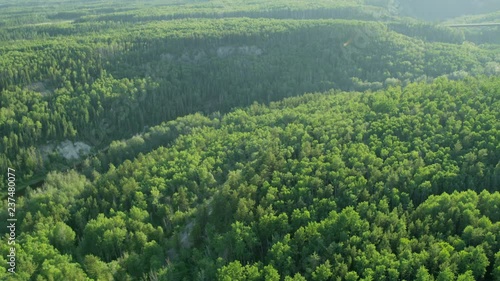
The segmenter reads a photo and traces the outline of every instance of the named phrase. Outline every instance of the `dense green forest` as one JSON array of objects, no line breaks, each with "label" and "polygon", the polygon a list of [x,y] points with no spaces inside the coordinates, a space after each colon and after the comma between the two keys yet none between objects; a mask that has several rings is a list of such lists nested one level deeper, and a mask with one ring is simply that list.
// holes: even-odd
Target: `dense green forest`
[{"label": "dense green forest", "polygon": [[328,280],[432,280],[494,280],[499,276],[500,178],[500,78],[469,78],[463,81],[451,81],[443,77],[429,84],[423,82],[366,93],[330,91],[324,94],[309,94],[264,106],[256,103],[250,107],[211,117],[195,115],[177,120],[154,130],[167,134],[171,125],[190,128],[169,145],[111,167],[104,173],[93,172],[93,179],[88,179],[74,171],[49,174],[43,188],[31,191],[18,205],[23,241],[18,248],[20,267],[19,280],[28,280],[32,275],[59,280],[71,273],[71,280],[83,280],[88,277],[97,280],[133,280],[146,276],[152,280]]},{"label": "dense green forest", "polygon": [[[500,44],[500,26],[490,27],[477,28],[473,27],[469,28],[464,28],[463,31],[464,37],[468,40],[472,42],[481,43],[496,44]],[[489,13],[477,15],[469,15],[456,18],[450,20],[445,23],[450,24],[462,23],[466,24],[489,23],[500,22],[500,9],[497,9],[497,11]]]},{"label": "dense green forest", "polygon": [[[450,24],[496,22],[500,20],[498,1],[303,0],[253,1],[206,0],[136,1],[0,0],[0,187],[2,198],[0,229],[8,229],[8,170],[16,170],[16,275],[2,269],[0,277],[6,280],[419,280],[500,280],[500,26],[453,28]],[[0,243],[1,261],[6,270],[10,246],[7,232]]]},{"label": "dense green forest", "polygon": [[66,161],[60,157],[42,152],[42,145],[67,139],[82,141],[98,149],[105,147],[113,140],[140,133],[147,127],[188,114],[198,112],[226,112],[235,106],[250,105],[253,101],[267,102],[312,91],[323,91],[333,88],[348,90],[380,89],[388,85],[405,85],[413,81],[429,81],[434,77],[446,75],[455,80],[471,75],[496,75],[500,73],[498,52],[469,42],[464,42],[464,35],[458,31],[423,23],[381,22],[324,19],[320,20],[227,18],[221,19],[185,19],[122,25],[108,22],[46,25],[5,30],[16,44],[0,46],[1,130],[5,133],[0,141],[1,156],[0,167],[16,166],[25,171],[22,176],[24,182]]}]

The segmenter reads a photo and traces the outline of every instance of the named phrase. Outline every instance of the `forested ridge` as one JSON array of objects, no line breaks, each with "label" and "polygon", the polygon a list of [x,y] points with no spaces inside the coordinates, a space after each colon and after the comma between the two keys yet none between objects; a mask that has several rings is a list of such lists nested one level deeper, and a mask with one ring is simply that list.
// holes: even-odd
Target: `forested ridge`
[{"label": "forested ridge", "polygon": [[[2,199],[7,196],[7,169],[16,169],[16,275],[1,271],[1,280],[473,280],[500,280],[500,54],[499,27],[452,29],[448,24],[498,21],[497,1],[448,1],[348,0],[292,1],[157,0],[135,1],[0,0],[0,159]],[[1,263],[7,268],[7,254],[11,251],[7,232],[0,243]],[[7,229],[7,200],[1,201],[0,228]]]},{"label": "forested ridge", "polygon": [[[500,28],[496,27],[490,27],[488,28],[468,28],[464,29],[463,33],[465,37],[470,41],[483,43],[496,44],[500,44]],[[500,11],[498,10],[493,12],[485,14],[475,15],[470,15],[457,18],[448,21],[448,23],[464,23],[468,24],[475,23],[491,23],[500,22]]]},{"label": "forested ridge", "polygon": [[324,94],[309,94],[264,106],[256,103],[245,109],[238,109],[223,116],[180,118],[176,127],[189,127],[168,146],[138,156],[134,161],[127,160],[90,180],[73,171],[66,174],[50,173],[43,188],[30,192],[20,204],[23,238],[18,253],[21,260],[19,281],[34,275],[44,277],[71,276],[71,280],[138,279],[145,275],[163,280],[352,280],[497,280],[499,267],[499,201],[500,163],[499,146],[500,82],[498,78],[469,78],[461,82],[440,78],[430,84],[420,83],[369,93],[331,91]]},{"label": "forested ridge", "polygon": [[[39,171],[50,170],[53,165],[65,161],[56,156],[44,160],[39,147],[48,141],[81,140],[101,148],[118,138],[129,137],[144,130],[145,126],[152,126],[179,116],[200,111],[207,113],[215,111],[226,112],[235,106],[250,105],[253,101],[267,102],[311,91],[323,91],[333,88],[348,90],[379,89],[387,85],[406,84],[412,81],[425,81],[446,73],[453,79],[475,74],[496,75],[500,70],[496,52],[480,48],[471,43],[455,44],[462,41],[459,34],[429,30],[423,25],[407,25],[338,20],[286,20],[239,19],[187,20],[156,22],[89,35],[57,36],[41,40],[25,41],[1,48],[2,75],[0,79],[2,114],[1,128],[5,133],[0,144],[3,153],[0,159],[0,167],[17,166],[24,171],[23,178],[27,180]],[[390,26],[413,37],[408,37],[389,30]],[[439,38],[443,42],[431,42]]]}]

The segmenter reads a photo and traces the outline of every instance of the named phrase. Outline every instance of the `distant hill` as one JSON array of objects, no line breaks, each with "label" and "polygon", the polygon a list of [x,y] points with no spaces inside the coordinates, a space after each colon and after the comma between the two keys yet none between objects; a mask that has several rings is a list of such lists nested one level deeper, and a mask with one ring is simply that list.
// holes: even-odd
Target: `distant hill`
[{"label": "distant hill", "polygon": [[449,28],[447,23],[473,23],[498,20],[498,1],[334,0],[0,0],[0,113],[0,227],[3,231],[15,220],[17,225],[0,241],[0,264],[11,269],[16,251],[16,275],[0,270],[0,280],[147,281],[240,281],[390,281],[394,280],[445,281],[500,280],[500,36],[498,27]]},{"label": "distant hill", "polygon": [[404,1],[394,0],[395,2],[399,2],[401,7],[402,15],[418,18],[431,21],[443,21],[452,18],[460,17],[466,15],[482,14],[500,10],[500,1],[494,0],[408,0]]}]

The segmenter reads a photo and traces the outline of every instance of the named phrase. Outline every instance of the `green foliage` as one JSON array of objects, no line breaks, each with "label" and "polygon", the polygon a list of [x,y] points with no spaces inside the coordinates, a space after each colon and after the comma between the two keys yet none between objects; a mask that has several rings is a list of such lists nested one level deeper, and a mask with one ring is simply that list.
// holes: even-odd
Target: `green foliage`
[{"label": "green foliage", "polygon": [[[116,9],[91,5],[82,11],[43,12],[48,20],[69,17],[80,18],[74,22],[5,27],[6,44],[0,45],[0,93],[1,106],[0,131],[5,132],[0,140],[0,168],[14,166],[26,171],[21,177],[23,187],[52,170],[86,163],[64,159],[50,149],[66,139],[82,141],[92,146],[94,151],[107,152],[99,158],[102,173],[109,162],[117,164],[169,142],[164,139],[156,139],[143,147],[141,134],[149,127],[195,112],[227,112],[235,107],[250,105],[253,101],[268,102],[308,92],[324,91],[333,87],[345,90],[377,90],[386,85],[405,85],[412,81],[432,79],[443,74],[455,79],[478,74],[496,75],[497,63],[494,51],[463,43],[463,35],[427,24],[394,20],[386,24],[368,20],[387,18],[350,1],[295,2],[270,5],[266,0],[251,4],[245,2],[223,3],[226,11],[212,14],[217,2],[157,7],[138,7],[115,13]],[[131,137],[128,141],[119,140]]]},{"label": "green foliage", "polygon": [[[492,31],[476,34],[402,18],[389,8],[393,1],[221,1],[33,1],[1,3],[0,32],[0,169],[15,168],[18,182],[16,203],[19,226],[16,239],[17,276],[0,273],[1,280],[150,280],[499,280],[500,272],[500,124],[500,90],[498,46],[463,42],[495,43],[487,38]],[[82,159],[67,160],[53,148],[65,140],[82,141],[92,145],[91,155]],[[6,229],[7,203],[1,203],[0,227]],[[0,243],[0,260],[5,268],[9,245]],[[7,183],[4,173],[0,177],[2,191]],[[407,2],[399,15],[416,3]]]},{"label": "green foliage", "polygon": [[[499,248],[497,235],[500,221],[496,209],[500,196],[495,190],[494,178],[498,163],[497,124],[499,110],[498,77],[452,81],[441,78],[430,84],[421,83],[375,92],[310,94],[265,106],[258,105],[237,110],[224,116],[183,118],[155,129],[169,131],[181,124],[190,128],[175,139],[170,146],[157,149],[132,161],[128,160],[96,178],[89,189],[77,196],[68,221],[81,240],[69,252],[77,256],[96,257],[83,264],[87,273],[96,277],[97,268],[103,268],[104,276],[129,276],[133,278],[160,273],[167,278],[247,280],[286,279],[328,280],[338,278],[352,280],[423,280],[486,279],[492,277],[497,267],[489,266]],[[61,223],[46,231],[47,240],[53,239],[55,231],[71,231]],[[55,246],[61,250],[72,243],[55,240]]]}]

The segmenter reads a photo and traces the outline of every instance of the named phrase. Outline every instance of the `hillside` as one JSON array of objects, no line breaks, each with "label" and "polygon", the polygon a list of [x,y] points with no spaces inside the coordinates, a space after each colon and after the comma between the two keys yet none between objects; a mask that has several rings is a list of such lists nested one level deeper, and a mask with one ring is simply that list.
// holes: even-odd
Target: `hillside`
[{"label": "hillside", "polygon": [[1,280],[145,280],[262,280],[359,280],[500,281],[500,39],[498,26],[450,28],[449,24],[495,22],[498,18],[498,1],[299,0],[255,1],[197,0],[45,0],[0,0],[0,171],[0,225],[2,240],[0,244]]},{"label": "hillside", "polygon": [[[500,44],[500,26],[493,26],[489,27],[485,27],[477,28],[479,27],[462,28],[464,35],[466,40],[480,44]],[[465,24],[488,23],[500,23],[500,10],[493,11],[495,12],[490,11],[486,13],[482,14],[474,15],[469,15],[451,19],[445,23],[448,24]]]},{"label": "hillside", "polygon": [[494,51],[467,43],[463,44],[463,35],[452,30],[423,24],[408,24],[396,22],[380,23],[368,21],[328,20],[291,20],[236,18],[221,19],[187,19],[130,24],[122,27],[109,23],[44,25],[29,28],[38,30],[30,40],[13,40],[14,44],[0,47],[2,117],[0,127],[5,136],[1,141],[0,168],[15,166],[23,170],[22,183],[69,162],[65,158],[45,148],[56,146],[65,141],[82,142],[97,151],[107,147],[112,140],[130,137],[150,127],[183,115],[199,112],[227,112],[233,107],[250,105],[253,101],[268,102],[308,92],[323,91],[333,88],[348,90],[376,90],[388,85],[405,85],[413,81],[426,81],[442,75],[457,79],[472,75],[499,75],[499,58]]},{"label": "hillside", "polygon": [[[431,84],[421,83],[374,92],[361,93],[332,91],[324,94],[309,94],[264,106],[259,104],[211,118],[199,115],[178,119],[177,127],[188,127],[190,131],[178,136],[170,146],[160,148],[110,169],[91,182],[73,171],[67,174],[51,173],[42,189],[31,192],[19,207],[23,241],[18,253],[23,261],[18,280],[32,276],[72,276],[72,280],[84,280],[85,276],[99,280],[139,278],[145,274],[164,280],[265,280],[303,280],[326,280],[338,278],[350,280],[416,280],[430,275],[443,281],[444,276],[457,276],[461,280],[491,280],[499,269],[499,230],[500,134],[500,78],[468,79],[456,82],[440,78]],[[43,260],[45,266],[27,268]]]}]

